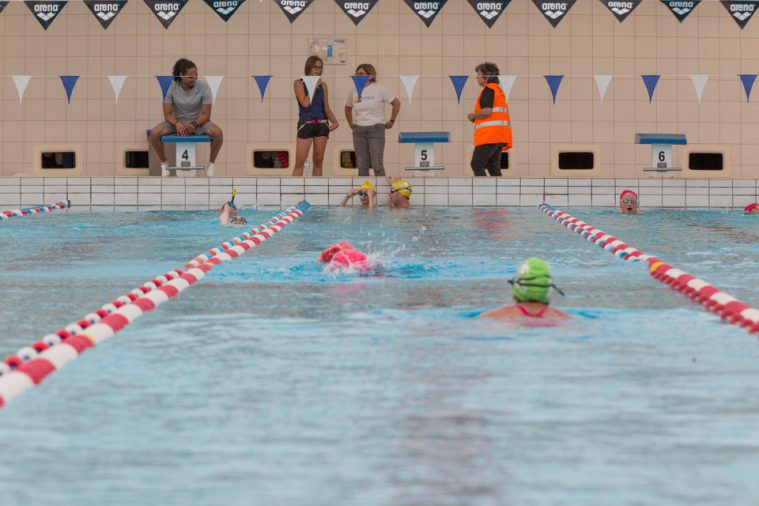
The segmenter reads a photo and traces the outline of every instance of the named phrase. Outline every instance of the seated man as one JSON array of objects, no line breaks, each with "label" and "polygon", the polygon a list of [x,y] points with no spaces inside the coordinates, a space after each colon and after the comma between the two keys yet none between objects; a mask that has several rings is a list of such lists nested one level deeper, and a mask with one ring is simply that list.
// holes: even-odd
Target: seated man
[{"label": "seated man", "polygon": [[206,176],[211,177],[214,173],[214,164],[223,142],[223,134],[221,128],[210,121],[213,98],[211,90],[207,83],[198,80],[198,71],[196,66],[192,61],[182,58],[175,63],[173,70],[174,80],[168,88],[163,104],[164,118],[165,120],[151,129],[150,141],[160,159],[162,176],[168,175],[168,164],[163,143],[160,139],[165,135],[176,134],[181,136],[196,135],[207,135],[211,137],[211,147],[209,161],[206,167]]},{"label": "seated man", "polygon": [[626,189],[621,192],[619,199],[620,211],[623,214],[639,214],[639,200],[638,196],[633,190]]},{"label": "seated man", "polygon": [[361,208],[372,208],[376,207],[376,192],[371,182],[366,180],[358,189],[351,189],[341,201],[340,206],[346,206],[349,200],[351,200],[356,195],[360,196]]},{"label": "seated man", "polygon": [[567,314],[557,309],[550,308],[550,291],[552,287],[563,296],[563,292],[552,283],[550,270],[548,264],[541,259],[533,257],[524,261],[517,271],[515,278],[509,281],[512,286],[512,295],[517,303],[512,306],[508,305],[497,309],[482,313],[477,317],[485,317],[510,320],[515,318],[517,323],[522,323],[531,319],[541,318],[547,320],[555,320],[569,318]]},{"label": "seated man", "polygon": [[413,192],[412,185],[403,179],[392,177],[388,177],[388,179],[391,183],[391,188],[387,203],[388,207],[396,209],[401,208],[410,208],[410,198]]}]

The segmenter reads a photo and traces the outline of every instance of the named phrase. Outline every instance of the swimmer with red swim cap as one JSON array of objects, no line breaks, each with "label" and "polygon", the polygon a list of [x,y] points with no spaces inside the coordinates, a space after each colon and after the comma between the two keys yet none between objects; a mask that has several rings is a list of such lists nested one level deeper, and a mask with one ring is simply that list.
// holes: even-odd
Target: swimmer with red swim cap
[{"label": "swimmer with red swim cap", "polygon": [[639,199],[637,193],[628,189],[622,191],[619,197],[620,212],[623,214],[639,214]]},{"label": "swimmer with red swim cap", "polygon": [[516,303],[512,306],[506,306],[480,314],[478,317],[485,317],[510,320],[515,319],[517,323],[534,322],[535,319],[554,320],[553,324],[558,320],[569,318],[567,314],[560,310],[549,307],[550,299],[550,292],[552,288],[559,292],[563,296],[563,292],[552,283],[551,274],[548,264],[541,259],[533,257],[524,261],[517,271],[515,277],[509,281],[512,286],[512,295]]},{"label": "swimmer with red swim cap", "polygon": [[353,270],[359,272],[365,272],[371,270],[372,266],[366,254],[353,248],[351,244],[345,241],[341,241],[323,250],[318,260],[323,263],[329,268],[333,270]]},{"label": "swimmer with red swim cap", "polygon": [[759,203],[754,202],[747,205],[744,209],[744,214],[759,214]]}]

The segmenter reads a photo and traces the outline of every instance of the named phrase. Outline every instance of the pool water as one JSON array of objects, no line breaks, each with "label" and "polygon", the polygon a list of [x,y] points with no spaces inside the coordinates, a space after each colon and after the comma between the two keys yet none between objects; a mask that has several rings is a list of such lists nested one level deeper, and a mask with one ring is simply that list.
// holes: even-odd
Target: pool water
[{"label": "pool water", "polygon": [[[759,498],[759,349],[756,336],[728,324],[649,276],[640,264],[623,262],[565,229],[536,209],[430,208],[399,211],[315,208],[243,257],[215,268],[207,277],[0,409],[0,439],[5,459],[0,469],[0,490],[6,504],[160,505],[259,504],[266,505],[755,504]],[[241,231],[217,226],[214,212],[78,214],[70,212],[13,219],[0,225],[1,354],[10,354]],[[609,210],[567,209],[577,217],[724,290],[756,308],[759,304],[759,220],[717,211],[652,211],[633,218]],[[473,317],[510,300],[509,280],[524,257],[536,255],[548,260],[566,297],[555,296],[554,304],[574,316],[567,325],[551,328],[517,327]],[[324,246],[345,239],[382,261],[383,271],[373,276],[334,275],[314,261]],[[274,211],[243,211],[251,223],[264,222]]]}]

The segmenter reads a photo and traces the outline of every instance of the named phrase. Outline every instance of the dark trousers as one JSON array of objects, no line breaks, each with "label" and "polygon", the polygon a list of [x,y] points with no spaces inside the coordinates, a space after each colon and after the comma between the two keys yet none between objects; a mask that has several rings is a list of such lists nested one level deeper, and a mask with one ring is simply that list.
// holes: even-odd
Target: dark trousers
[{"label": "dark trousers", "polygon": [[473,152],[471,163],[471,167],[475,176],[486,176],[486,169],[490,176],[501,176],[501,171],[500,160],[502,150],[506,143],[499,143],[497,144],[487,144],[476,146]]},{"label": "dark trousers", "polygon": [[370,167],[374,169],[375,176],[384,176],[385,172],[384,168],[385,124],[379,124],[371,126],[354,126],[353,133],[354,148],[356,156],[359,176],[364,177],[369,176],[369,171]]}]

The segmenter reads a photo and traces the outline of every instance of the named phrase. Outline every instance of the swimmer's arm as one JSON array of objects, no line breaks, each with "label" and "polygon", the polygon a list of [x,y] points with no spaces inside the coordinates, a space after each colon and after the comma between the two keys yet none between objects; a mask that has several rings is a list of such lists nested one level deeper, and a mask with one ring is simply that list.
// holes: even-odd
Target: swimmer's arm
[{"label": "swimmer's arm", "polygon": [[220,216],[220,224],[223,225],[229,225],[229,221],[230,207],[228,204],[224,204],[222,213]]},{"label": "swimmer's arm", "polygon": [[368,208],[375,208],[376,206],[376,191],[374,190],[370,190],[368,194],[369,201]]},{"label": "swimmer's arm", "polygon": [[342,206],[346,206],[349,200],[350,200],[356,195],[357,191],[358,190],[352,189],[346,194],[346,195],[343,199],[339,205]]}]

